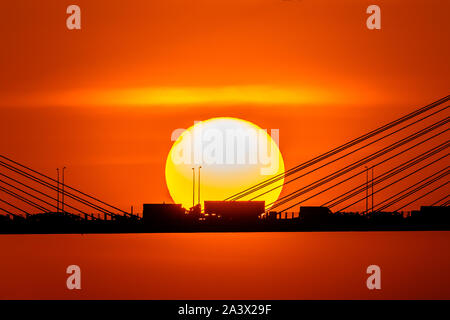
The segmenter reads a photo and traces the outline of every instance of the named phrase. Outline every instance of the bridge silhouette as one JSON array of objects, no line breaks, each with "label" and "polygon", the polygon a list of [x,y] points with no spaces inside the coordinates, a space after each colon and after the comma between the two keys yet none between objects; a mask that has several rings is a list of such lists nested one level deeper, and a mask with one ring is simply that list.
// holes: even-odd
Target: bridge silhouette
[{"label": "bridge silhouette", "polygon": [[[233,208],[239,208],[240,203],[249,202],[243,206],[243,215],[253,201],[252,210],[258,210],[256,220],[218,219],[221,215],[207,212],[195,207],[188,211],[175,207],[147,206],[174,215],[175,219],[161,220],[145,217],[129,212],[49,176],[4,155],[0,155],[0,212],[0,233],[79,232],[216,231],[238,230],[243,231],[284,231],[307,230],[309,220],[314,230],[326,225],[328,229],[339,226],[349,230],[365,230],[380,229],[380,224],[373,222],[389,218],[386,227],[397,229],[441,229],[450,230],[448,179],[449,116],[448,103],[450,96],[446,96],[369,132],[255,185],[244,187],[242,191],[223,200],[223,207],[234,203]],[[283,194],[273,203],[263,203],[262,210],[257,204],[263,195],[283,188]],[[406,213],[401,211],[412,205],[423,208]],[[220,203],[209,206],[220,211]],[[393,221],[401,221],[402,226]],[[439,200],[434,196],[439,193]],[[425,216],[433,217],[432,221]]]},{"label": "bridge silhouette", "polygon": [[[367,201],[369,197],[403,180],[409,175],[417,173],[435,164],[445,166],[441,175],[435,180],[431,180],[434,174],[424,179],[423,187],[430,185],[448,175],[448,154],[444,151],[449,147],[448,106],[449,95],[433,103],[416,110],[312,159],[287,170],[283,173],[261,182],[225,199],[227,201],[235,201],[243,199],[255,200],[268,193],[292,184],[335,163],[342,161],[358,154],[363,154],[349,164],[346,163],[332,172],[297,188],[279,198],[274,202],[266,204],[266,209],[275,209],[279,212],[285,212],[307,201],[332,190],[345,183],[354,180],[370,170],[379,168],[390,163],[404,155],[408,156],[407,160],[391,168],[378,170],[377,178],[372,177],[370,184],[371,189],[392,178],[396,179],[388,185],[375,191],[371,195],[367,194],[346,206],[339,208],[338,212],[342,211],[361,201]],[[350,200],[367,191],[369,187],[368,183],[363,183],[321,204],[321,206],[335,207],[344,202]],[[415,195],[415,192],[410,192],[409,187],[394,195],[393,202],[370,210],[384,210],[403,200]],[[395,140],[386,146],[378,147],[373,152],[361,153],[365,150],[389,139]],[[434,156],[438,157],[406,176],[401,174],[407,169],[416,167],[421,163],[430,160]],[[448,189],[447,196],[433,204],[447,205]],[[448,185],[444,184],[430,190],[429,194]],[[428,120],[432,120],[431,125],[422,125]],[[424,197],[421,196],[407,204],[408,205]],[[394,212],[402,209],[406,206],[399,206]],[[425,152],[419,148],[429,146]],[[307,198],[299,199],[299,197],[309,195]],[[320,187],[326,187],[319,191]]]}]

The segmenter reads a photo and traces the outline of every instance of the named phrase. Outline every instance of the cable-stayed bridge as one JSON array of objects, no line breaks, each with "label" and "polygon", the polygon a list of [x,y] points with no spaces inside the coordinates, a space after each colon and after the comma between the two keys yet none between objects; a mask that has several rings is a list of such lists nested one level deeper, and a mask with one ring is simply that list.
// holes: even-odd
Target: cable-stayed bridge
[{"label": "cable-stayed bridge", "polygon": [[[132,214],[73,187],[68,185],[9,158],[0,154],[0,192],[1,194],[0,201],[3,205],[0,210],[16,218],[23,216],[29,218],[32,216],[31,212],[38,213],[60,213],[74,219],[109,220],[116,219],[121,217],[138,218],[137,216]],[[9,196],[15,203],[7,200],[5,196]]]},{"label": "cable-stayed bridge", "polygon": [[[411,205],[447,206],[449,202],[449,188],[448,184],[449,164],[448,156],[449,138],[449,95],[439,100],[401,117],[344,144],[287,170],[283,173],[249,187],[225,199],[229,201],[248,200],[257,200],[269,193],[284,189],[280,197],[274,202],[266,204],[266,210],[280,213],[298,209],[300,205],[311,204],[325,206],[338,212],[360,208],[359,212],[364,213],[387,210],[399,211]],[[440,192],[442,196],[439,200],[430,201],[434,196]]]},{"label": "cable-stayed bridge", "polygon": [[430,104],[415,110],[309,160],[301,163],[253,186],[243,186],[242,191],[225,199],[224,206],[250,202],[256,203],[266,194],[284,189],[280,196],[274,203],[263,203],[262,211],[251,217],[258,219],[242,220],[237,217],[227,221],[220,215],[191,209],[189,213],[174,205],[148,206],[148,216],[153,217],[161,213],[171,219],[145,219],[145,204],[144,218],[119,208],[81,190],[62,182],[4,155],[0,155],[0,232],[39,232],[39,226],[51,226],[49,233],[63,226],[71,226],[67,232],[104,232],[188,231],[265,230],[302,230],[309,209],[322,224],[329,216],[349,218],[349,212],[355,227],[359,223],[371,230],[370,224],[361,217],[373,217],[383,213],[405,217],[403,209],[425,207],[417,213],[438,217],[431,229],[439,229],[439,218],[443,221],[445,230],[450,230],[450,217],[447,213],[450,201],[448,180],[449,168],[449,95]]}]

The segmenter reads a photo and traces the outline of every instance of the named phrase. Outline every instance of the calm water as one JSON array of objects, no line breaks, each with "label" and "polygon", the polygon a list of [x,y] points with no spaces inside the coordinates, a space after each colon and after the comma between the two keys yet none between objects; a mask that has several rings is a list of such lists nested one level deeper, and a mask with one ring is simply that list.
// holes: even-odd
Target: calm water
[{"label": "calm water", "polygon": [[[450,299],[450,232],[366,232],[342,233],[319,232],[315,233],[242,233],[202,234],[145,234],[91,235],[46,235],[0,236],[0,299],[74,299],[261,299],[352,299],[363,298],[404,299],[441,298]],[[366,267],[374,263],[381,267],[382,290],[376,292],[366,289]],[[66,266],[76,264],[81,267],[82,291],[70,291],[66,289]]]}]

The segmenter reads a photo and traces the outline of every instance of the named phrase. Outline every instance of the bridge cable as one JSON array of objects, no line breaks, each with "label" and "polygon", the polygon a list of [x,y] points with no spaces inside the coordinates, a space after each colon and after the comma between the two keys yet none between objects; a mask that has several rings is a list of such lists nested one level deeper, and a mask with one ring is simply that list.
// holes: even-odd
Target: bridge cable
[{"label": "bridge cable", "polygon": [[[365,134],[344,144],[322,154],[312,159],[298,165],[282,173],[261,182],[255,185],[233,195],[224,200],[233,200],[237,198],[242,198],[243,194],[252,190],[264,184],[268,183],[270,184],[282,179],[286,175],[295,170],[301,170],[306,167],[310,166],[342,151],[352,146],[370,138],[395,126],[417,116],[442,104],[446,102],[450,99],[450,94],[430,104],[416,110],[395,120]],[[447,107],[439,111],[439,112],[446,109]]]}]

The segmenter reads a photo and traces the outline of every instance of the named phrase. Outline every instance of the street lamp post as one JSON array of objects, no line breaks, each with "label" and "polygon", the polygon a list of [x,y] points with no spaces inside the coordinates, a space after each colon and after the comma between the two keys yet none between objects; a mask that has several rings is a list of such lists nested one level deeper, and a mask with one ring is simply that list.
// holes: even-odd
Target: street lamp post
[{"label": "street lamp post", "polygon": [[66,167],[64,166],[62,169],[62,210],[63,214],[65,212],[64,209],[64,195],[65,179],[65,171]]},{"label": "street lamp post", "polygon": [[198,175],[199,175],[198,180],[198,203],[201,207],[200,189],[200,169],[203,167],[199,166],[199,170]]},{"label": "street lamp post", "polygon": [[57,174],[57,212],[59,212],[59,196],[60,198],[59,192],[60,194],[59,187],[60,182],[59,184],[60,179],[59,174],[59,168],[56,168]]},{"label": "street lamp post", "polygon": [[194,167],[192,168],[193,172],[193,209],[195,206],[195,169]]},{"label": "street lamp post", "polygon": [[365,211],[367,215],[368,211],[368,191],[369,193],[368,186],[369,188],[368,179],[368,170],[369,170],[367,166],[365,166],[366,170],[366,209]]},{"label": "street lamp post", "polygon": [[374,206],[374,167],[370,168],[372,169],[372,177],[371,186],[372,192],[371,201],[371,205],[372,209],[371,210],[373,214]]}]

